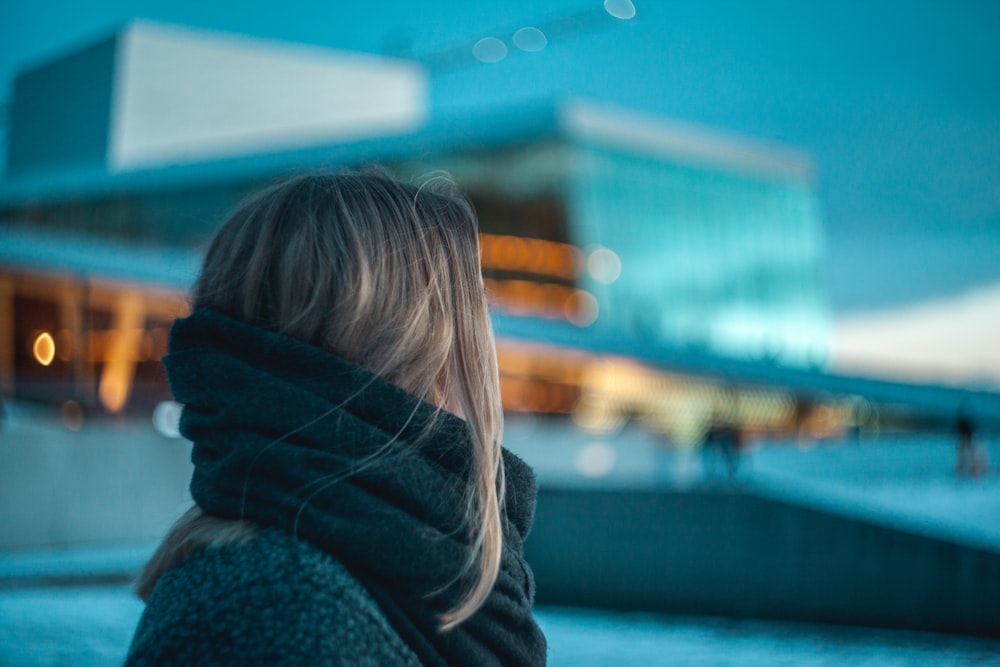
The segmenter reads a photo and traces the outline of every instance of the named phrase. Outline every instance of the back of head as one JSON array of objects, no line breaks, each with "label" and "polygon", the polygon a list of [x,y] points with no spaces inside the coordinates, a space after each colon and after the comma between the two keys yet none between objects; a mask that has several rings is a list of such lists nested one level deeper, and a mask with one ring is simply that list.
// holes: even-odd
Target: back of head
[{"label": "back of head", "polygon": [[417,396],[443,407],[446,399],[456,402],[472,434],[474,479],[470,480],[468,517],[474,545],[467,566],[479,571],[477,583],[458,607],[443,618],[445,628],[462,622],[482,603],[495,581],[502,545],[499,510],[503,489],[499,442],[502,419],[495,348],[481,278],[476,220],[469,203],[459,196],[399,182],[383,172],[362,173],[318,173],[296,176],[266,189],[242,203],[226,221],[211,244],[192,296],[194,309],[211,308],[233,318],[314,344],[372,371]]},{"label": "back of head", "polygon": [[323,173],[299,176],[270,187],[243,203],[228,219],[212,243],[193,295],[194,308],[213,308],[233,318],[286,334],[326,349],[379,374],[420,397],[433,400],[436,380],[462,338],[461,328],[484,329],[488,324],[480,283],[477,236],[474,217],[466,201],[396,181],[382,173]]}]

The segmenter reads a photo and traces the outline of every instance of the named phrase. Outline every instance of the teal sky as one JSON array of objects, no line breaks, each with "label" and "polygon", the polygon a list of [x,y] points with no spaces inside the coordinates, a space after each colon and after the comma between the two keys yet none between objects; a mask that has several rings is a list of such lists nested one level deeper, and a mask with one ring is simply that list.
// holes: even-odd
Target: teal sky
[{"label": "teal sky", "polygon": [[[421,58],[452,49],[469,49],[481,36],[507,39],[521,26],[552,26],[548,47],[537,53],[514,53],[497,64],[482,64],[469,57],[434,74],[431,94],[435,105],[454,107],[507,103],[520,98],[577,95],[800,147],[811,155],[819,168],[828,232],[830,295],[838,312],[872,309],[949,295],[1000,281],[1000,111],[1000,4],[995,1],[793,1],[789,0],[680,2],[636,0],[637,17],[622,22],[602,13],[600,0],[508,0],[504,3],[286,0],[280,3],[213,1],[92,0],[73,3],[54,0],[0,0],[0,75],[8,98],[15,72],[104,36],[131,18],[144,18],[365,52],[406,52]],[[590,11],[594,21],[578,27],[553,21]]]}]

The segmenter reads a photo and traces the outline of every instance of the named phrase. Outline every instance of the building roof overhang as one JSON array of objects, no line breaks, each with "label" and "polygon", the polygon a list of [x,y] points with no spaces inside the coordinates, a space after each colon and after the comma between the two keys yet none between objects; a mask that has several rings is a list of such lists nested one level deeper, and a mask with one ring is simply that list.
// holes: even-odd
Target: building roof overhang
[{"label": "building roof overhang", "polygon": [[203,160],[185,161],[114,171],[100,165],[64,166],[12,175],[0,183],[0,206],[13,206],[32,199],[61,200],[125,192],[181,188],[187,186],[271,178],[278,174],[316,168],[339,168],[374,162],[402,162],[416,159],[432,161],[442,155],[465,153],[486,153],[547,142],[585,143],[702,168],[809,182],[814,176],[814,166],[805,154],[794,149],[739,137],[692,123],[683,123],[623,110],[592,101],[575,99],[526,101],[510,107],[437,110],[421,128],[409,132]]}]

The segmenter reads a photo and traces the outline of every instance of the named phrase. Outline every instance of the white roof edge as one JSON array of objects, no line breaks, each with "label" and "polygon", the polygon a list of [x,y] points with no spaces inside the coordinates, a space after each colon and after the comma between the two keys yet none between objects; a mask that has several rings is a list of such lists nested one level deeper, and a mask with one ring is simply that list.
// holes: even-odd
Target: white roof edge
[{"label": "white roof edge", "polygon": [[678,121],[581,99],[565,102],[558,111],[561,130],[576,138],[595,140],[645,153],[744,171],[810,179],[815,176],[815,167],[809,156],[802,151],[775,143],[746,137],[690,122]]},{"label": "white roof edge", "polygon": [[414,61],[203,29],[140,20],[131,22],[119,33],[120,44],[114,81],[114,96],[108,143],[108,168],[113,171],[129,171],[144,167],[202,161],[216,157],[234,157],[330,142],[411,132],[425,124],[429,110],[429,75],[423,66]]},{"label": "white roof edge", "polygon": [[370,65],[382,65],[411,70],[416,74],[426,75],[426,68],[415,60],[338,48],[315,44],[262,37],[227,30],[137,18],[124,22],[118,34],[123,34],[135,31],[152,32],[168,35],[198,38],[215,42],[228,42],[240,45],[254,45],[265,48],[270,52],[308,55],[312,54],[319,58],[327,59],[334,57],[339,59],[360,61]]}]

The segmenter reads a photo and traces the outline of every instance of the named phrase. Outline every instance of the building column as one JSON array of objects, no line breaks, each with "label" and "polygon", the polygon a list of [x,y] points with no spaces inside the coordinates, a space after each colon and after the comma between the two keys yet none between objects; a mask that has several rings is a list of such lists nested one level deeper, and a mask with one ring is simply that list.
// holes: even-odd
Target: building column
[{"label": "building column", "polygon": [[14,299],[15,288],[13,279],[8,275],[0,273],[0,394],[12,395],[14,391],[15,346]]},{"label": "building column", "polygon": [[86,335],[84,323],[84,312],[86,293],[86,288],[77,282],[67,282],[61,289],[58,297],[60,326],[69,333],[70,360],[73,383],[73,398],[85,406],[90,407],[94,405],[93,384],[93,363],[88,360]]}]

